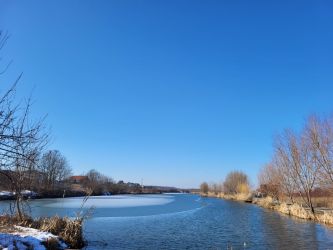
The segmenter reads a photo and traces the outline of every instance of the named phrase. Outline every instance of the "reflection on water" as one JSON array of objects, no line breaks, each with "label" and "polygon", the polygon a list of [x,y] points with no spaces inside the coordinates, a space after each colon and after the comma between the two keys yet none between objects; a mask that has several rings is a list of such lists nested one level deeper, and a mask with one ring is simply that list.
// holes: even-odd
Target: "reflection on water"
[{"label": "reflection on water", "polygon": [[[262,209],[255,205],[209,198],[203,198],[193,195],[168,195],[117,196],[107,197],[91,197],[89,205],[96,206],[94,216],[85,223],[85,235],[89,244],[87,248],[92,250],[107,249],[225,249],[229,248],[236,249],[333,249],[333,229],[308,221],[296,220],[269,210]],[[36,215],[51,215],[55,214],[72,216],[81,202],[80,198],[40,200],[31,202]]]}]

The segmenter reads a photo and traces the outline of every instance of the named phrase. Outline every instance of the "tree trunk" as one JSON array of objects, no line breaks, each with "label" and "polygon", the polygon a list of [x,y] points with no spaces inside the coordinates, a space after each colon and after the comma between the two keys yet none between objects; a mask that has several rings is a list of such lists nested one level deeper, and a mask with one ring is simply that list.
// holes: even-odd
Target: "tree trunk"
[{"label": "tree trunk", "polygon": [[16,203],[17,213],[19,217],[20,221],[23,221],[23,214],[21,208],[21,195],[17,195],[16,198]]}]

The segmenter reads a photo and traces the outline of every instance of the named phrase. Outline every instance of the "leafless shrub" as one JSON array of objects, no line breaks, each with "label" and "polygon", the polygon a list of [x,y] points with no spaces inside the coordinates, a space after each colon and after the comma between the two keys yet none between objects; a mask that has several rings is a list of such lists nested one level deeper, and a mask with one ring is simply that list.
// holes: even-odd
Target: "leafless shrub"
[{"label": "leafless shrub", "polygon": [[267,164],[260,172],[258,177],[260,186],[260,190],[261,192],[278,200],[281,192],[281,187],[282,177],[280,171],[278,171],[278,169],[275,165],[271,163],[272,164]]},{"label": "leafless shrub", "polygon": [[231,171],[227,176],[224,182],[224,193],[229,194],[248,193],[249,191],[249,182],[248,178],[246,174],[240,171]]},{"label": "leafless shrub", "polygon": [[40,183],[43,191],[51,191],[55,190],[59,188],[59,183],[63,182],[66,179],[72,174],[72,170],[68,163],[67,159],[57,150],[50,150],[45,152],[41,158],[38,165],[38,169],[40,174],[41,174],[41,178]]},{"label": "leafless shrub", "polygon": [[268,185],[271,188],[275,186],[280,190],[269,190],[270,195],[276,196],[275,192],[279,191],[288,196],[294,204],[296,192],[301,197],[303,202],[310,210],[313,217],[315,214],[313,200],[313,194],[316,188],[322,187],[325,190],[331,190],[333,185],[333,128],[331,120],[327,119],[323,119],[314,115],[308,118],[305,125],[302,130],[298,133],[291,130],[286,130],[275,139],[274,146],[274,154],[271,165],[265,167],[260,174],[260,183]]},{"label": "leafless shrub", "polygon": [[202,184],[201,182],[200,188],[200,192],[204,194],[208,194],[209,188],[208,183],[207,182],[203,182]]}]

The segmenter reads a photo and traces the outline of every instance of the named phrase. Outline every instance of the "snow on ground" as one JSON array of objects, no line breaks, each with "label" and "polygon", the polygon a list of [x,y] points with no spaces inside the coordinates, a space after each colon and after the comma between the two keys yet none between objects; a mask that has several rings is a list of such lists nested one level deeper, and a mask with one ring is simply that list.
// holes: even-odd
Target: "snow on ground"
[{"label": "snow on ground", "polygon": [[[47,241],[49,239],[53,238],[58,239],[58,237],[52,234],[47,232],[43,232],[35,229],[16,226],[14,227],[18,230],[13,233],[0,233],[0,249],[7,250],[15,250],[13,249],[26,250],[30,249],[37,250],[46,250],[42,243]],[[60,242],[60,247],[64,249],[67,247],[65,243]]]},{"label": "snow on ground", "polygon": [[16,249],[23,250],[31,249],[31,248],[35,250],[44,250],[46,249],[39,240],[35,238],[30,236],[22,237],[18,235],[0,233],[0,249],[7,250],[12,250]]},{"label": "snow on ground", "polygon": [[13,196],[13,193],[8,191],[0,191],[0,196]]}]

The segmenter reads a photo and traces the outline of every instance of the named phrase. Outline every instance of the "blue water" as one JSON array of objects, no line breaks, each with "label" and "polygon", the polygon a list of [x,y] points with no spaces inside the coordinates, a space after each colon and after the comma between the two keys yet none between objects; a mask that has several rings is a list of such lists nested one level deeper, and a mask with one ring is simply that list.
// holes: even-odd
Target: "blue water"
[{"label": "blue water", "polygon": [[[84,230],[88,245],[86,249],[92,250],[109,249],[333,249],[333,228],[320,225],[309,221],[299,220],[250,204],[211,198],[201,198],[197,195],[179,194],[166,194],[164,195],[151,195],[133,196],[129,195],[106,197],[92,197],[86,206],[95,206],[93,216],[86,221]],[[69,198],[67,199],[55,199],[32,201],[31,205],[34,215],[42,216],[55,214],[73,216],[83,200],[79,198]]]}]

